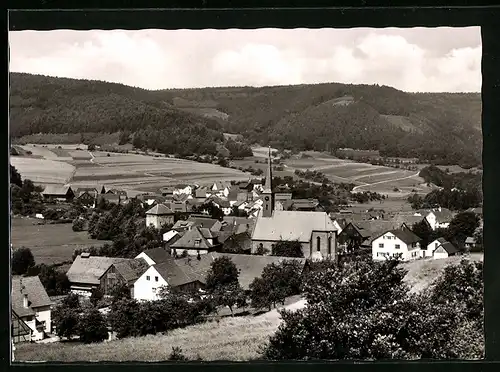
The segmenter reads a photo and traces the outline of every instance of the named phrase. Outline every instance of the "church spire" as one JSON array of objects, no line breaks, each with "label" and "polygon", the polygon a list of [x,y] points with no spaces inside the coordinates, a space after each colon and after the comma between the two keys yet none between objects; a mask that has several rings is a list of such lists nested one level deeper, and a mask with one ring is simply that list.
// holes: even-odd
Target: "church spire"
[{"label": "church spire", "polygon": [[272,166],[271,153],[271,149],[269,145],[268,161],[268,165],[266,175],[264,191],[265,190],[269,192],[272,192]]},{"label": "church spire", "polygon": [[272,217],[274,208],[274,196],[272,188],[272,169],[271,152],[271,148],[269,147],[268,161],[268,165],[266,174],[266,178],[264,188],[263,194],[264,198],[263,203],[263,212],[262,217]]}]

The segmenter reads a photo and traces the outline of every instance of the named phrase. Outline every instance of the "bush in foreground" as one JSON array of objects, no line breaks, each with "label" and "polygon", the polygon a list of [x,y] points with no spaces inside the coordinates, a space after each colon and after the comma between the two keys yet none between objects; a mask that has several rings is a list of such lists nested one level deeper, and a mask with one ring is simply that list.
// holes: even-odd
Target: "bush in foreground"
[{"label": "bush in foreground", "polygon": [[484,344],[483,337],[472,340],[466,349],[458,350],[457,345],[464,343],[459,338],[468,330],[475,329],[475,335],[481,335],[483,313],[482,304],[482,280],[477,279],[482,276],[482,264],[464,261],[454,268],[449,268],[438,281],[429,294],[412,294],[402,280],[407,273],[393,260],[381,263],[369,260],[349,263],[334,269],[311,273],[305,286],[305,296],[308,304],[306,308],[296,312],[282,311],[283,321],[275,335],[271,336],[268,344],[263,347],[262,353],[265,358],[275,360],[300,359],[328,359],[332,360],[355,359],[373,360],[386,359],[455,358],[473,358],[480,354]]}]

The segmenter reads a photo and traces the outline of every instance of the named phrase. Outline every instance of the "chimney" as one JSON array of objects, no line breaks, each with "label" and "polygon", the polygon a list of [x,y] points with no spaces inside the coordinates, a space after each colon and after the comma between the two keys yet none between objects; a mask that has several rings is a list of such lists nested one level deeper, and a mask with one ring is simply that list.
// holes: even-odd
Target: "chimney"
[{"label": "chimney", "polygon": [[27,294],[23,294],[23,306],[24,308],[28,308],[28,296]]}]

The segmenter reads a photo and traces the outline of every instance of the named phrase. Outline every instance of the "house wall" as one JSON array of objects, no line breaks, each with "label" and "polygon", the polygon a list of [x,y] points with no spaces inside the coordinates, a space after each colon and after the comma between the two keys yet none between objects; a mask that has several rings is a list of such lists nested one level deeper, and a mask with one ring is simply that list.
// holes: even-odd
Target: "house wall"
[{"label": "house wall", "polygon": [[30,316],[28,317],[22,317],[21,319],[25,321],[25,322],[30,328],[32,330],[31,341],[37,341],[42,340],[45,336],[44,332],[39,332],[36,328],[35,316]]},{"label": "house wall", "polygon": [[46,306],[44,307],[36,308],[32,309],[36,312],[35,316],[37,320],[43,323],[45,327],[44,328],[45,332],[50,333],[51,331],[51,308],[50,306]]},{"label": "house wall", "polygon": [[110,296],[115,288],[122,285],[127,284],[126,280],[123,277],[116,269],[113,264],[103,275],[100,279],[100,289],[104,296]]},{"label": "house wall", "polygon": [[151,215],[147,215],[146,218],[146,225],[148,226],[153,225],[155,228],[160,229],[163,224],[173,224],[174,222],[174,216],[170,215],[164,216]]},{"label": "house wall", "polygon": [[175,248],[176,252],[178,256],[181,256],[184,250],[186,250],[188,255],[191,256],[197,256],[199,252],[201,256],[208,253],[209,251],[206,249],[198,249],[200,250],[194,249],[189,249],[179,248]]},{"label": "house wall", "polygon": [[137,300],[144,300],[149,301],[154,300],[158,300],[157,292],[158,292],[160,287],[164,286],[168,286],[168,284],[156,270],[152,265],[141,277],[136,280],[133,286],[133,298]]},{"label": "house wall", "polygon": [[436,220],[436,216],[431,212],[425,217],[426,219],[429,223],[430,227],[434,230],[438,228],[448,228],[450,222],[440,223]]},{"label": "house wall", "polygon": [[433,258],[436,259],[441,259],[448,258],[448,254],[445,250],[444,248],[440,247],[434,251]]},{"label": "house wall", "polygon": [[70,292],[81,296],[90,297],[93,289],[99,286],[100,285],[96,285],[84,283],[71,283],[70,290]]},{"label": "house wall", "polygon": [[422,249],[421,252],[421,257],[425,258],[432,257],[434,252],[438,247],[441,244],[436,240],[433,241],[427,245],[427,249],[426,250]]},{"label": "house wall", "polygon": [[[407,244],[402,241],[394,235],[390,233],[388,233],[376,239],[372,243],[372,259],[380,261],[388,258],[386,257],[394,257],[395,254],[401,254],[400,259],[406,261],[416,259],[420,257],[420,248],[408,250]],[[383,247],[380,247],[380,244],[383,244]],[[399,248],[396,248],[396,245],[399,245]]]},{"label": "house wall", "polygon": [[135,257],[135,259],[143,258],[147,263],[150,266],[154,265],[155,263],[148,255],[143,252],[140,253],[140,254]]}]

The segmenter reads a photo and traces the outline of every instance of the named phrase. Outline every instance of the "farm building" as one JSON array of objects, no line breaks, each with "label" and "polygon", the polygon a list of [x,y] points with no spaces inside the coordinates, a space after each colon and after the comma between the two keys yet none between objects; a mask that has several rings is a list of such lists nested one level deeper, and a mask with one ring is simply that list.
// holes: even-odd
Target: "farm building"
[{"label": "farm building", "polygon": [[174,201],[170,202],[165,202],[164,205],[171,209],[174,213],[188,213],[188,206],[187,201]]},{"label": "farm building", "polygon": [[224,182],[218,181],[212,184],[209,189],[211,194],[214,195],[227,198],[229,194],[229,192],[231,185]]},{"label": "farm building", "polygon": [[218,237],[216,232],[212,232],[209,228],[205,228],[197,226],[189,228],[175,243],[169,245],[173,256],[180,256],[185,250],[188,255],[195,256],[201,254],[206,254],[219,248],[220,244],[218,241]]},{"label": "farm building", "polygon": [[52,323],[51,314],[52,301],[50,299],[38,276],[32,276],[30,277],[12,277],[12,283],[11,296],[12,310],[19,319],[16,326],[19,330],[18,341],[21,341],[27,338],[25,324],[31,329],[30,341],[42,340],[51,330]]},{"label": "farm building", "polygon": [[222,243],[222,252],[231,252],[240,253],[251,254],[252,242],[250,234],[246,231],[242,232],[234,233],[229,233],[227,237]]},{"label": "farm building", "polygon": [[227,200],[222,199],[216,196],[212,196],[206,200],[212,203],[212,204],[221,209],[226,216],[232,213],[232,209],[229,201]]},{"label": "farm building", "polygon": [[133,297],[133,289],[135,281],[149,268],[149,265],[144,258],[137,258],[114,263],[104,272],[100,278],[100,285],[99,287],[104,296],[108,296],[112,295],[115,289],[121,286],[126,286],[130,289],[132,299]]},{"label": "farm building", "polygon": [[128,195],[126,191],[124,190],[112,189],[110,189],[106,191],[106,194],[112,194],[120,196],[121,201],[122,200],[126,200],[128,197]]},{"label": "farm building", "polygon": [[433,251],[433,258],[436,259],[440,259],[447,258],[451,256],[457,255],[459,254],[459,250],[451,243],[447,241],[446,241],[442,243]]},{"label": "farm building", "polygon": [[416,235],[405,225],[404,225],[398,229],[387,231],[379,236],[375,237],[372,241],[372,256],[373,260],[384,260],[390,257],[398,258],[404,261],[414,260],[420,258],[420,243],[421,239]]},{"label": "farm building", "polygon": [[157,248],[149,249],[142,252],[134,258],[137,259],[141,258],[146,261],[149,266],[150,266],[165,262],[171,258],[171,256],[163,247],[159,247]]},{"label": "farm building", "polygon": [[169,197],[173,197],[175,189],[175,188],[170,186],[168,187],[164,187],[160,188],[160,192],[162,196]]},{"label": "farm building", "polygon": [[85,192],[87,192],[96,198],[100,194],[105,194],[106,192],[105,186],[95,186],[93,187],[81,187],[77,188],[75,193],[77,197],[84,193]]},{"label": "farm building", "polygon": [[46,199],[50,199],[69,202],[76,196],[71,187],[65,186],[47,185],[43,191],[42,196]]},{"label": "farm building", "polygon": [[275,210],[275,201],[272,186],[272,178],[271,155],[269,151],[265,185],[263,193],[263,201],[262,210],[258,213],[256,222],[252,234],[252,253],[254,253],[259,249],[265,249],[271,253],[276,243],[281,240],[297,240],[301,243],[304,256],[307,257],[317,258],[336,257],[337,249],[337,231],[330,217],[324,212],[300,211],[285,211]]},{"label": "farm building", "polygon": [[108,193],[104,194],[100,194],[97,199],[97,202],[100,202],[102,200],[112,204],[119,204],[121,203],[121,199],[120,195],[111,193]]},{"label": "farm building", "polygon": [[163,204],[157,204],[146,212],[146,227],[151,225],[158,229],[159,229],[164,225],[169,225],[174,223],[174,211]]},{"label": "farm building", "polygon": [[70,286],[71,292],[84,296],[90,296],[93,290],[101,285],[101,277],[112,264],[128,260],[124,258],[117,258],[97,256],[92,256],[88,253],[83,253],[79,256],[77,256],[67,273],[68,278],[70,282]]}]

